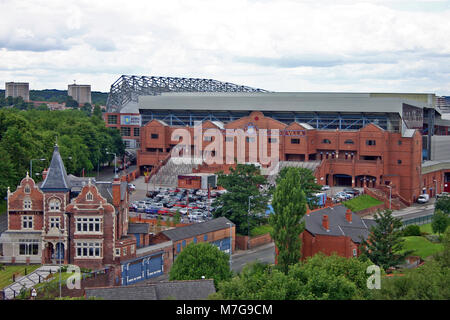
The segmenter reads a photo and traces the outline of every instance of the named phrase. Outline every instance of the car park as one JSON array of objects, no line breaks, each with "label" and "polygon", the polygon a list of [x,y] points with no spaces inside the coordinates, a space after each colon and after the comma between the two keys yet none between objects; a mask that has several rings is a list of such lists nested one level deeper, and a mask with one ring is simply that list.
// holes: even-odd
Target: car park
[{"label": "car park", "polygon": [[323,185],[321,189],[321,191],[323,191],[330,190],[330,186],[328,185]]},{"label": "car park", "polygon": [[342,191],[340,192],[339,192],[335,195],[335,199],[336,198],[343,200],[348,200],[352,198],[353,197],[352,195]]}]

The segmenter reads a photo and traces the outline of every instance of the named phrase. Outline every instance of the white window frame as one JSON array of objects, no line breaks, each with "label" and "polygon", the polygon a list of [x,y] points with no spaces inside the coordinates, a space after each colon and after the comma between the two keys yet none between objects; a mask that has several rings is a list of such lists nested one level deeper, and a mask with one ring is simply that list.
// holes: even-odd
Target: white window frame
[{"label": "white window frame", "polygon": [[86,195],[86,200],[89,201],[93,201],[93,194],[90,192],[89,191]]},{"label": "white window frame", "polygon": [[24,189],[24,193],[29,194],[30,194],[31,190],[30,186],[28,185],[29,184],[25,185]]},{"label": "white window frame", "polygon": [[127,254],[127,248],[125,247],[122,248],[123,256],[126,256]]},{"label": "white window frame", "polygon": [[[101,217],[95,216],[85,216],[81,217],[79,216],[75,218],[75,234],[103,234],[103,220]],[[92,230],[88,230],[90,229],[90,225],[92,225]],[[98,231],[96,227],[98,225]],[[81,225],[81,230],[80,228]]]},{"label": "white window frame", "polygon": [[354,248],[353,251],[353,256],[356,257],[357,255],[357,249]]},{"label": "white window frame", "polygon": [[[22,216],[22,229],[29,230],[33,229],[34,223],[34,216],[30,215],[26,215]],[[27,226],[24,226],[25,225]]]},{"label": "white window frame", "polygon": [[29,199],[24,199],[23,204],[24,211],[25,210],[31,210],[32,208],[32,201]]},{"label": "white window frame", "polygon": [[115,253],[117,257],[118,255],[120,258],[121,254],[121,249],[119,248],[114,249],[117,251]]},{"label": "white window frame", "polygon": [[60,225],[61,221],[60,217],[50,217],[49,220],[49,228],[52,229],[50,228],[55,228],[60,229]]},{"label": "white window frame", "polygon": [[[34,256],[39,255],[39,240],[35,239],[20,239],[19,242],[19,255],[22,256]],[[25,247],[25,252],[24,254],[20,253],[20,248],[23,244]],[[37,250],[37,251],[34,255],[33,252],[33,247],[36,246]]]},{"label": "white window frame", "polygon": [[135,250],[135,246],[133,245],[131,245],[130,250],[130,254],[133,254]]},{"label": "white window frame", "polygon": [[101,242],[93,242],[89,240],[79,240],[75,242],[75,258],[78,259],[103,259],[102,244]]},{"label": "white window frame", "polygon": [[58,199],[51,199],[49,202],[49,211],[60,211],[61,205],[61,201]]}]

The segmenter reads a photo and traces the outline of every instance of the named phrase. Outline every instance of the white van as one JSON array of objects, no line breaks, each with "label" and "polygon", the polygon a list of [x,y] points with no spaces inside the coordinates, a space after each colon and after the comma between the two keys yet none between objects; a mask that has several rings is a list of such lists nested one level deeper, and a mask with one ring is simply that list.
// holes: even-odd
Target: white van
[{"label": "white van", "polygon": [[418,197],[417,202],[420,203],[427,203],[429,200],[429,195],[427,194],[422,194]]}]

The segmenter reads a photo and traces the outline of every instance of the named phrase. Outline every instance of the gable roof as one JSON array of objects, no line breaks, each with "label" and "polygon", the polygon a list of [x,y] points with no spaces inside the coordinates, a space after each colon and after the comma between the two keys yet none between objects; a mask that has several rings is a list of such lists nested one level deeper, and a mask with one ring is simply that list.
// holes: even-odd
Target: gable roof
[{"label": "gable roof", "polygon": [[47,175],[44,181],[40,187],[41,191],[62,191],[66,192],[70,190],[70,184],[67,175],[61,156],[59,152],[59,148],[57,144],[55,144],[52,159],[48,171]]},{"label": "gable roof", "polygon": [[215,231],[227,228],[230,228],[230,225],[226,223],[231,223],[232,227],[234,225],[231,221],[224,217],[220,217],[209,221],[194,224],[187,226],[181,227],[173,229],[162,231],[163,234],[173,241],[176,241]]},{"label": "gable roof", "polygon": [[[351,238],[353,242],[360,243],[362,239],[366,240],[370,232],[370,227],[374,225],[375,221],[367,219],[361,219],[359,216],[352,212],[352,223],[348,222],[345,216],[347,209],[344,205],[338,205],[333,207],[329,207],[316,211],[310,212],[310,214],[303,217],[305,224],[305,229],[313,235],[319,234],[319,235],[342,236],[347,236]],[[328,232],[322,225],[322,220],[324,215],[328,215],[329,225],[330,230]]]},{"label": "gable roof", "polygon": [[150,229],[150,225],[147,223],[129,223],[128,228],[128,233],[131,234],[148,234]]},{"label": "gable roof", "polygon": [[202,280],[170,281],[130,286],[123,286],[100,288],[85,288],[86,297],[98,297],[107,300],[163,300],[167,299],[186,300],[198,300],[207,299],[209,295],[216,292],[215,289],[213,279],[206,279]]}]

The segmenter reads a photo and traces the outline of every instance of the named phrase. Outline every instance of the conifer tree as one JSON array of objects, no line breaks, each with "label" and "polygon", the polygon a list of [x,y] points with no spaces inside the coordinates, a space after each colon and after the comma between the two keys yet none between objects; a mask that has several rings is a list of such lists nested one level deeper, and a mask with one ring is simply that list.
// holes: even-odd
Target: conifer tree
[{"label": "conifer tree", "polygon": [[270,216],[269,222],[273,228],[271,235],[275,242],[278,252],[277,262],[283,272],[287,274],[289,265],[297,263],[301,256],[301,242],[300,235],[304,228],[304,224],[300,221],[306,212],[306,197],[300,185],[300,173],[294,168],[288,168],[283,178],[279,180],[274,192],[272,204],[275,213]]}]

